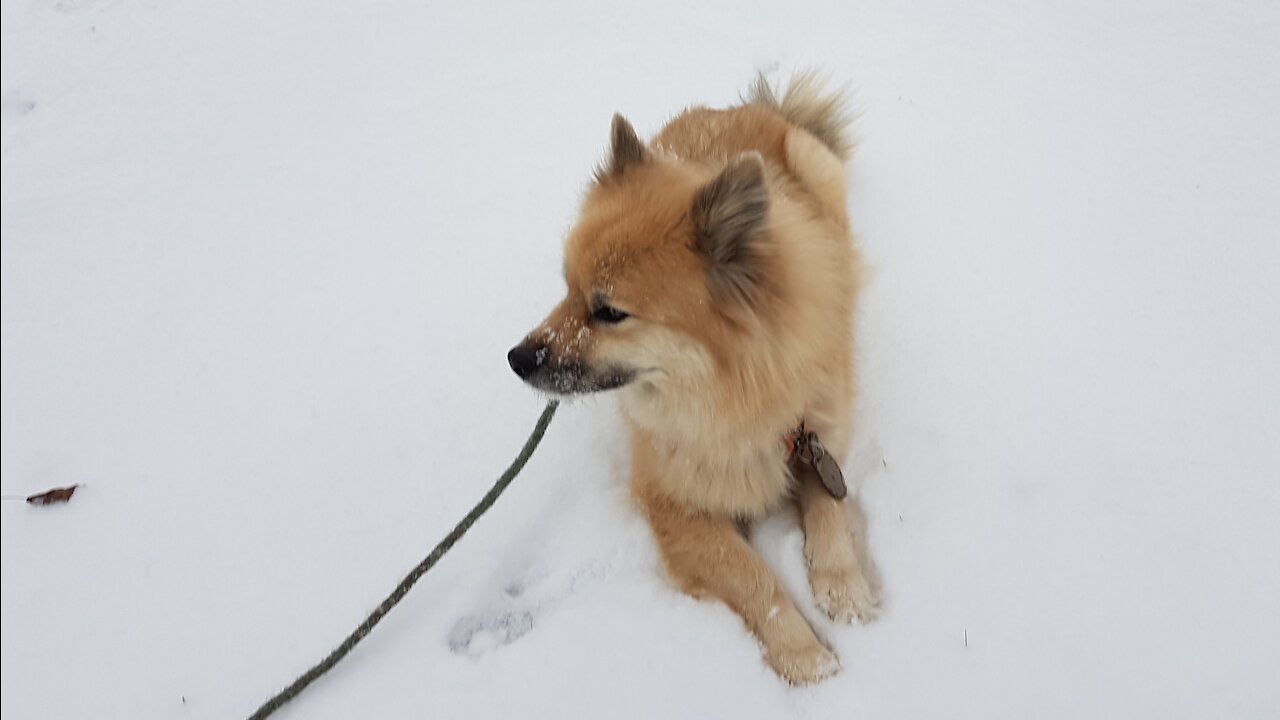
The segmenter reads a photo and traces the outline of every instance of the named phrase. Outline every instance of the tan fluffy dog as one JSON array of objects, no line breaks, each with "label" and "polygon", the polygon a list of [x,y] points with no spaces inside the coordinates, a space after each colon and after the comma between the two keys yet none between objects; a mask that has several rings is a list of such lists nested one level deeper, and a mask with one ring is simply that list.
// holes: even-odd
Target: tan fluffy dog
[{"label": "tan fluffy dog", "polygon": [[692,595],[719,599],[739,614],[761,642],[769,664],[790,683],[810,683],[838,671],[839,664],[741,533],[744,524],[793,499],[800,509],[811,587],[818,606],[838,622],[866,621],[875,615],[880,600],[865,547],[865,526],[854,496],[840,502],[822,488],[811,468],[788,465],[783,439],[803,420],[838,460],[847,457],[854,388],[852,321],[862,268],[851,238],[845,200],[844,164],[851,149],[840,95],[824,95],[809,74],[796,77],[781,98],[760,78],[743,104],[726,110],[689,109],[674,119],[646,146],[623,117],[614,116],[610,152],[586,194],[578,221],[567,239],[564,271],[569,293],[544,322],[508,355],[514,372],[536,387],[563,395],[614,389],[631,434],[632,494],[654,531],[666,567],[677,584]]}]

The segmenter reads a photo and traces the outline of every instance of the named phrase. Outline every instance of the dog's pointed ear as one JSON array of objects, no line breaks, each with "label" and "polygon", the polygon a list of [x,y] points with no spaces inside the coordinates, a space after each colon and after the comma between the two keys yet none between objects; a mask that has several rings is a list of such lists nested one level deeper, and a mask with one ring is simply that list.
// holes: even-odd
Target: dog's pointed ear
[{"label": "dog's pointed ear", "polygon": [[649,153],[632,126],[621,114],[615,114],[612,119],[610,148],[608,159],[597,172],[597,180],[619,176],[629,168],[640,165],[647,161]]},{"label": "dog's pointed ear", "polygon": [[763,159],[758,152],[746,152],[730,162],[715,179],[699,190],[694,199],[691,214],[695,232],[696,249],[709,261],[709,284],[713,292],[725,298],[754,306],[761,290],[764,277],[766,219],[768,210],[768,200]]}]

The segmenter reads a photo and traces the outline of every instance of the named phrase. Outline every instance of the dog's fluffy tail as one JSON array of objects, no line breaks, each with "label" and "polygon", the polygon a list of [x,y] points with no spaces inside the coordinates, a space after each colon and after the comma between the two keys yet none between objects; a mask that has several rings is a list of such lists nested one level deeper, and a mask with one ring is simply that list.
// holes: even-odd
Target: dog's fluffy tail
[{"label": "dog's fluffy tail", "polygon": [[850,117],[847,94],[843,92],[831,92],[826,90],[821,79],[814,70],[795,72],[780,97],[762,71],[749,88],[745,103],[765,106],[777,112],[793,124],[803,128],[812,134],[842,160],[848,160],[854,148],[854,143],[849,134]]}]

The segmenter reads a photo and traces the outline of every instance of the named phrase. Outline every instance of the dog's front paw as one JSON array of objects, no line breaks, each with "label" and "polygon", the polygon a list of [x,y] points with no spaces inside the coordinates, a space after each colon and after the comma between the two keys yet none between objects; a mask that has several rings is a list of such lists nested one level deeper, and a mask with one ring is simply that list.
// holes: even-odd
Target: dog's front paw
[{"label": "dog's front paw", "polygon": [[815,640],[803,646],[778,649],[766,648],[766,659],[778,675],[792,685],[801,686],[813,684],[839,673],[841,666],[839,660],[833,652]]},{"label": "dog's front paw", "polygon": [[834,622],[850,624],[856,621],[865,624],[878,617],[881,605],[881,595],[865,575],[855,567],[824,569],[815,568],[810,571],[810,581],[816,603]]}]

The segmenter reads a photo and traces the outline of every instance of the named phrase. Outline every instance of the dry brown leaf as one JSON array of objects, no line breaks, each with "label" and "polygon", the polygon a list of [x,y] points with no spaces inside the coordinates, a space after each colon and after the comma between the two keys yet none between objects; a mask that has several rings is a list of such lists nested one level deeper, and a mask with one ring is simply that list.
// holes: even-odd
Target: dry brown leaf
[{"label": "dry brown leaf", "polygon": [[47,505],[68,502],[80,485],[76,484],[68,487],[57,488],[51,489],[42,493],[32,495],[26,498],[26,502],[35,505]]}]

